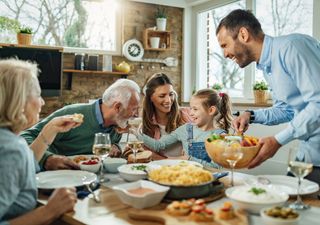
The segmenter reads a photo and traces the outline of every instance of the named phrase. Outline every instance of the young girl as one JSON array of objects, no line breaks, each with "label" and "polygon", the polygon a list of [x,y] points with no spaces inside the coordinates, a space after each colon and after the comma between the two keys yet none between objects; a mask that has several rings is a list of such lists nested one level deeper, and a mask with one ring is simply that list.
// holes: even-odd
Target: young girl
[{"label": "young girl", "polygon": [[140,135],[146,146],[156,151],[160,151],[177,142],[181,142],[184,150],[189,160],[191,160],[199,162],[206,166],[217,167],[219,166],[212,162],[206,152],[204,142],[212,133],[218,134],[227,133],[230,127],[232,118],[230,101],[228,95],[224,93],[218,93],[211,89],[203,89],[195,93],[192,97],[190,101],[191,112],[190,115],[193,119],[193,123],[188,123],[181,126],[169,134],[162,136],[158,141],[144,134]]}]

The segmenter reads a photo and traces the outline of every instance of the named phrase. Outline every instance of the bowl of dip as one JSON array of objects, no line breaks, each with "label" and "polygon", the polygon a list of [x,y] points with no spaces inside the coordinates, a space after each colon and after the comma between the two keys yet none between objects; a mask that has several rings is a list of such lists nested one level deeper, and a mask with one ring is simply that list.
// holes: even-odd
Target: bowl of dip
[{"label": "bowl of dip", "polygon": [[298,212],[292,209],[287,207],[282,207],[276,206],[274,207],[261,209],[260,213],[262,220],[263,221],[265,225],[298,225],[300,218],[300,216]]},{"label": "bowl of dip", "polygon": [[258,186],[253,186],[244,185],[240,186],[231,187],[226,190],[226,196],[232,200],[238,208],[244,209],[250,213],[259,214],[260,210],[264,208],[283,205],[288,199],[289,195],[283,192],[280,192],[270,187],[262,185]]},{"label": "bowl of dip", "polygon": [[151,207],[159,204],[169,190],[169,187],[164,186],[154,183],[150,181],[142,180],[137,181],[114,186],[113,189],[116,193],[119,198],[123,203],[131,206],[135,208],[140,209]]}]

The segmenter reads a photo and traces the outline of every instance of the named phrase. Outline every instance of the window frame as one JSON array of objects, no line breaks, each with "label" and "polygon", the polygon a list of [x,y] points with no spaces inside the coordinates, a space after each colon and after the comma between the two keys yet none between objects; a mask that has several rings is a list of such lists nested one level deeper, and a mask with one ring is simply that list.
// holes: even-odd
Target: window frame
[{"label": "window frame", "polygon": [[[199,89],[204,87],[200,87],[199,65],[198,64],[199,57],[197,49],[198,42],[197,33],[199,22],[197,18],[198,14],[202,12],[229,4],[237,2],[239,0],[219,0],[212,2],[212,1],[201,4],[194,6],[189,10],[184,10],[186,11],[184,20],[188,21],[192,21],[186,29],[190,30],[189,34],[184,34],[184,39],[186,43],[184,50],[185,54],[191,54],[191,57],[185,57],[191,60],[189,64],[185,60],[183,66],[183,89],[182,98],[183,102],[188,102],[192,94],[192,90],[195,88]],[[255,63],[251,63],[250,65],[244,68],[244,88],[243,93],[244,97],[232,97],[232,102],[237,103],[252,103],[253,101],[252,85],[254,81],[255,77]],[[316,25],[318,24],[317,21],[320,21],[320,13],[316,13],[320,11],[320,1],[313,0],[313,27],[312,36],[317,39],[320,39],[320,27]],[[245,0],[246,8],[252,10],[255,14],[255,0]],[[191,86],[193,84],[197,85],[195,87]],[[191,50],[186,51],[188,47]]]}]

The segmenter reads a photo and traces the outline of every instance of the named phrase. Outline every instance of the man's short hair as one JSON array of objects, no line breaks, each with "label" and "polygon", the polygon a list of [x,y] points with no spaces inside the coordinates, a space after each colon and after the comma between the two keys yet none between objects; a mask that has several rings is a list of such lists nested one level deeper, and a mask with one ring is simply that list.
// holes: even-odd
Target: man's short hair
[{"label": "man's short hair", "polygon": [[232,37],[234,40],[236,39],[238,34],[241,27],[245,27],[250,33],[254,38],[259,38],[263,33],[260,22],[258,20],[253,14],[250,10],[248,10],[236,9],[231,12],[225,17],[221,20],[216,30],[216,35],[223,27],[227,28],[225,29],[230,32]]},{"label": "man's short hair", "polygon": [[139,101],[140,88],[137,83],[131,80],[127,79],[118,79],[118,80],[107,88],[104,93],[102,97],[103,102],[107,105],[110,106],[116,101],[117,101],[121,102],[124,107],[127,108],[132,95],[136,95],[138,99],[137,100]]}]

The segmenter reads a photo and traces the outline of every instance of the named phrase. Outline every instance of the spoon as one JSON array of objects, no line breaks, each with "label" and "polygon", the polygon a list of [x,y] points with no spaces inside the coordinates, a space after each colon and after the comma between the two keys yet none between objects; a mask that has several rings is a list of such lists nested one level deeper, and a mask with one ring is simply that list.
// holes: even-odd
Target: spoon
[{"label": "spoon", "polygon": [[265,185],[267,185],[271,184],[271,182],[268,178],[264,177],[258,177],[257,179],[258,183]]},{"label": "spoon", "polygon": [[86,186],[89,192],[93,195],[93,199],[94,199],[96,203],[100,203],[101,201],[97,194],[93,191],[97,187],[98,183],[94,181],[88,184],[86,184]]}]

